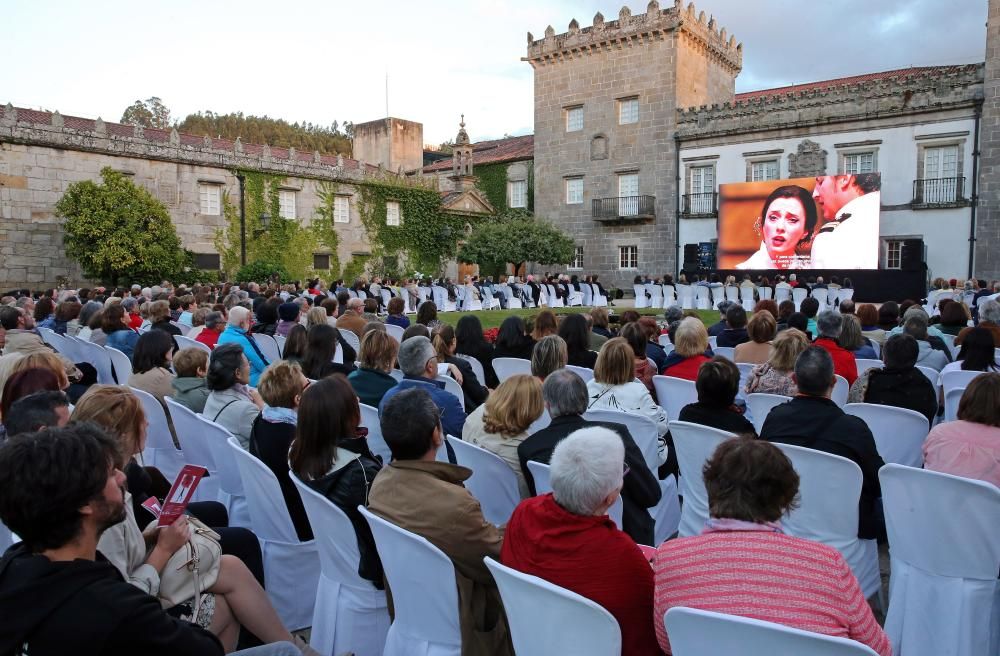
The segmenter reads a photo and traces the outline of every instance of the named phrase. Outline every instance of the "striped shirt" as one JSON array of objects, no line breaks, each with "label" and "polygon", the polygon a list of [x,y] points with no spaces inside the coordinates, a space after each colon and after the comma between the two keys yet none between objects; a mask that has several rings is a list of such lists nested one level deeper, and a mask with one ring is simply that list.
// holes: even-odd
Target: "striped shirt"
[{"label": "striped shirt", "polygon": [[665,612],[673,607],[687,607],[763,620],[817,633],[853,639],[870,647],[882,656],[892,656],[889,640],[877,622],[850,567],[838,551],[825,545],[775,532],[773,526],[735,522],[736,530],[707,529],[702,535],[672,540],[659,547],[654,564],[655,576],[654,620],[658,642],[668,655],[671,651],[663,621]]}]

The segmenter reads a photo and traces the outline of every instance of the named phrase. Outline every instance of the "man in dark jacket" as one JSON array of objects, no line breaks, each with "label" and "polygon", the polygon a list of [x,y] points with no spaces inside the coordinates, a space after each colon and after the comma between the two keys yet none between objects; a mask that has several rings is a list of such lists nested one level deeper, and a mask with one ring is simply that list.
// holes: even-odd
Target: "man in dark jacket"
[{"label": "man in dark jacket", "polygon": [[726,311],[726,322],[727,326],[722,332],[717,335],[717,340],[716,345],[719,347],[734,347],[745,342],[749,341],[747,329],[747,316],[746,312],[742,306],[736,303],[732,303]]},{"label": "man in dark jacket", "polygon": [[[734,304],[730,301],[726,300],[722,300],[717,304],[717,308],[720,314],[720,320],[716,323],[708,327],[708,333],[710,337],[713,336],[717,337],[729,327],[726,321],[727,310]],[[668,323],[671,321],[668,317]]]},{"label": "man in dark jacket", "polygon": [[860,467],[863,477],[859,506],[859,538],[870,539],[884,536],[885,529],[879,499],[881,495],[878,472],[884,463],[876,448],[873,435],[863,420],[846,414],[830,398],[835,382],[833,359],[827,351],[820,347],[811,346],[801,353],[795,363],[794,376],[800,393],[790,401],[774,408],[766,418],[759,437],[768,441],[810,448],[850,459]]},{"label": "man in dark jacket", "polygon": [[912,410],[921,413],[928,419],[929,425],[933,425],[938,410],[938,395],[937,390],[924,373],[915,368],[919,353],[918,344],[912,336],[904,334],[890,336],[881,350],[886,367],[869,369],[855,384],[851,391],[853,396],[860,399],[849,398],[850,401],[858,400],[868,403],[891,406]]},{"label": "man in dark jacket", "polygon": [[550,374],[543,385],[543,394],[546,406],[552,419],[549,426],[534,433],[517,447],[521,468],[532,494],[536,492],[532,475],[527,466],[528,461],[548,463],[555,447],[561,440],[580,429],[598,426],[607,428],[618,434],[625,447],[625,462],[628,469],[621,494],[623,502],[622,529],[640,544],[651,545],[654,539],[654,522],[647,509],[656,505],[659,501],[662,493],[656,478],[650,471],[639,448],[634,441],[625,425],[617,423],[588,421],[581,416],[587,410],[588,396],[586,385],[580,377],[564,368]]},{"label": "man in dark jacket", "polygon": [[400,368],[404,374],[404,379],[385,393],[379,406],[380,417],[388,401],[398,393],[406,389],[421,388],[428,392],[441,412],[441,421],[446,435],[461,436],[466,418],[466,413],[457,397],[445,389],[445,383],[436,380],[438,362],[436,353],[428,338],[420,336],[404,340],[397,355]]}]

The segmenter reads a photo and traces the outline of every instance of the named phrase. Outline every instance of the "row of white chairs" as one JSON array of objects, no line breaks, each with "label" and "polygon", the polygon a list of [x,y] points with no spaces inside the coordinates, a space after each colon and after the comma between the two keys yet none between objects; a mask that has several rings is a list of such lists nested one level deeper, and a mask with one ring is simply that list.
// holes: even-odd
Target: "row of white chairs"
[{"label": "row of white chairs", "polygon": [[777,303],[789,300],[794,301],[796,311],[799,311],[803,300],[811,295],[819,301],[821,310],[829,309],[839,311],[839,302],[853,298],[854,289],[815,289],[811,292],[804,287],[788,288],[720,286],[714,287],[696,284],[659,285],[651,283],[633,285],[636,308],[663,308],[678,306],[684,309],[700,309],[705,310],[717,307],[720,302],[724,300],[739,304],[748,312],[752,311],[757,300],[773,299]]}]

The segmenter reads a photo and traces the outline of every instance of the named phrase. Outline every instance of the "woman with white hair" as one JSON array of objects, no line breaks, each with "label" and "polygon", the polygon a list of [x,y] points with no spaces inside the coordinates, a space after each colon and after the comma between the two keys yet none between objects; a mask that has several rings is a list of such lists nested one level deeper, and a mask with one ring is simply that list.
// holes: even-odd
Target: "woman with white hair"
[{"label": "woman with white hair", "polygon": [[501,555],[503,564],[570,590],[599,604],[611,613],[619,623],[622,639],[622,654],[659,654],[653,620],[653,572],[645,557],[630,537],[618,529],[606,513],[618,498],[626,469],[622,439],[614,432],[602,426],[577,430],[557,444],[550,460],[552,493],[526,499],[516,508],[507,525]]}]

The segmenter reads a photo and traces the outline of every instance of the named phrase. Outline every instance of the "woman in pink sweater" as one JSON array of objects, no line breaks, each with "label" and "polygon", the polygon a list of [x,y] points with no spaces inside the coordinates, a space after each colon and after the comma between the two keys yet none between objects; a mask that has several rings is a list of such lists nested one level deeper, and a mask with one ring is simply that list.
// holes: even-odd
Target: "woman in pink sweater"
[{"label": "woman in pink sweater", "polygon": [[985,481],[1000,487],[1000,373],[983,373],[973,379],[964,392],[960,401],[956,421],[942,423],[932,429],[923,445],[925,469]]},{"label": "woman in pink sweater", "polygon": [[654,622],[660,647],[668,654],[672,653],[662,618],[671,607],[691,607],[772,622],[827,635],[849,638],[867,645],[882,656],[891,656],[890,642],[876,621],[847,562],[837,550],[822,544],[783,534],[779,520],[794,504],[798,493],[799,477],[785,454],[772,444],[745,437],[731,439],[720,445],[704,469],[711,518],[701,535],[672,540],[659,546],[654,563]]}]

